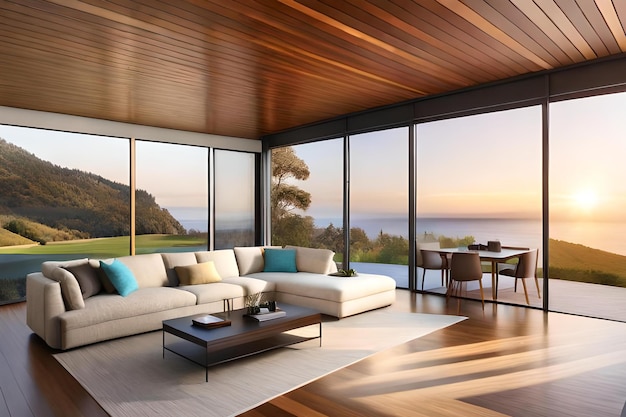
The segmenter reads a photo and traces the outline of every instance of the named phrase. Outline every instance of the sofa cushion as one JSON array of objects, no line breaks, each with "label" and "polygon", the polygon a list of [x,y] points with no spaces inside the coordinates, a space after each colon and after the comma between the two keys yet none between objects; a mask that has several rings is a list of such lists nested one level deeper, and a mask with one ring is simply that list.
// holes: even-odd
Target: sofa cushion
[{"label": "sofa cushion", "polygon": [[332,271],[334,252],[330,250],[326,249],[311,248],[292,246],[286,246],[285,248],[296,249],[296,266],[298,271],[323,274],[327,274],[336,271]]},{"label": "sofa cushion", "polygon": [[126,297],[115,294],[102,293],[85,300],[86,308],[79,311],[72,311],[64,313],[60,318],[65,331],[75,329],[126,318],[135,317],[140,320],[156,312],[166,311],[186,306],[192,306],[196,304],[196,297],[191,293],[174,288],[162,287],[160,288],[145,288],[137,290]]},{"label": "sofa cushion", "polygon": [[310,298],[317,298],[340,303],[369,296],[375,294],[395,290],[396,284],[395,280],[387,276],[370,274],[360,274],[355,277],[338,277],[304,272],[292,273],[263,273],[251,274],[250,277],[275,282],[277,292],[297,295]]},{"label": "sofa cushion", "polygon": [[295,249],[271,249],[269,248],[265,250],[265,262],[263,272],[298,272],[296,265],[296,253]]},{"label": "sofa cushion", "polygon": [[179,281],[178,276],[174,268],[178,266],[184,266],[193,265],[197,264],[196,255],[192,252],[181,252],[179,253],[161,253],[170,287],[171,286],[176,287],[179,285]]},{"label": "sofa cushion", "polygon": [[169,283],[163,260],[159,253],[155,253],[151,254],[144,254],[129,256],[118,257],[117,259],[126,265],[132,272],[138,284],[139,288],[156,287],[161,287],[168,286]]},{"label": "sofa cushion", "polygon": [[102,287],[101,281],[96,273],[96,271],[89,262],[86,262],[81,264],[72,266],[68,266],[62,267],[74,275],[79,284],[83,299],[89,298],[91,296],[97,294],[101,291]]},{"label": "sofa cushion", "polygon": [[83,309],[85,306],[82,294],[78,281],[70,271],[58,266],[57,267],[48,269],[49,276],[48,278],[53,280],[59,282],[61,289],[61,295],[67,309],[72,310],[76,310]]},{"label": "sofa cushion", "polygon": [[138,284],[132,271],[123,263],[120,260],[116,259],[110,264],[100,260],[100,266],[108,278],[119,294],[125,297],[139,288]]},{"label": "sofa cushion", "polygon": [[58,270],[67,267],[72,267],[82,265],[88,263],[88,258],[83,258],[79,259],[62,261],[44,261],[41,266],[41,271],[44,276],[55,281],[59,282],[61,289],[61,294],[66,308],[71,309],[80,309],[84,308],[82,292],[78,281],[72,273],[66,270]]},{"label": "sofa cushion", "polygon": [[275,291],[275,284],[272,282],[246,276],[241,276],[239,277],[231,277],[227,278],[222,281],[223,282],[240,286],[244,289],[244,295],[249,295],[259,293],[269,293]]},{"label": "sofa cushion", "polygon": [[238,266],[240,275],[247,275],[251,273],[262,272],[264,267],[263,250],[259,247],[236,247],[233,248]]},{"label": "sofa cushion", "polygon": [[206,262],[200,263],[194,265],[180,266],[174,267],[179,279],[180,285],[191,285],[206,284],[221,281],[221,278],[216,269],[213,261]]},{"label": "sofa cushion", "polygon": [[196,252],[195,255],[198,263],[213,261],[219,275],[223,278],[231,277],[240,275],[234,252],[232,249],[223,249],[225,250],[206,251]]},{"label": "sofa cushion", "polygon": [[217,282],[208,284],[183,286],[177,288],[186,291],[195,295],[198,304],[205,304],[228,299],[232,299],[242,297],[244,296],[244,290],[241,286],[223,282]]},{"label": "sofa cushion", "polygon": [[50,279],[54,279],[52,275],[53,272],[56,268],[61,267],[72,266],[79,265],[88,261],[88,258],[82,258],[80,259],[71,260],[65,261],[46,261],[41,264],[41,271],[44,276]]}]

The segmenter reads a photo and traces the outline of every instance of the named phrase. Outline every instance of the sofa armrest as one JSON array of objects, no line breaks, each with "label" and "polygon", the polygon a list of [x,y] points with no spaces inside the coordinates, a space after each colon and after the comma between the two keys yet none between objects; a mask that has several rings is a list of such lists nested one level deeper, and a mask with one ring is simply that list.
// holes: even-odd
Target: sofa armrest
[{"label": "sofa armrest", "polygon": [[59,316],[66,311],[65,305],[62,297],[60,283],[45,277],[41,272],[27,274],[26,281],[27,325],[51,347],[59,349],[61,345],[60,325]]}]

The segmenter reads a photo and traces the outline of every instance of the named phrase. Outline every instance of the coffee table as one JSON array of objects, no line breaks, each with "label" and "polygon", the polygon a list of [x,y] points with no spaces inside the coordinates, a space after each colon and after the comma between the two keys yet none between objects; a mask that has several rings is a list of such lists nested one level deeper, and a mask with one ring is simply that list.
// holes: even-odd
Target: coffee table
[{"label": "coffee table", "polygon": [[[163,358],[166,350],[183,357],[205,368],[205,378],[208,383],[208,368],[226,362],[274,349],[291,345],[318,338],[320,347],[322,342],[322,332],[321,313],[314,309],[280,303],[280,308],[286,312],[286,316],[261,322],[245,315],[246,309],[233,310],[228,312],[211,314],[229,320],[233,323],[229,326],[208,329],[193,325],[192,319],[201,315],[196,315],[163,321]],[[320,334],[312,336],[303,336],[286,333],[287,331],[318,324]]]}]

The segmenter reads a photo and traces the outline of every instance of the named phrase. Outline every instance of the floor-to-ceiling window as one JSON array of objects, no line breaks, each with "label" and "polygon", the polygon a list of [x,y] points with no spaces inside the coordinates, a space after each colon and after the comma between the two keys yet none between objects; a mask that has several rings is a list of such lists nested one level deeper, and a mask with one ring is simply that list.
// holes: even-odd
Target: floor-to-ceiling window
[{"label": "floor-to-ceiling window", "polygon": [[130,220],[129,153],[129,139],[77,134],[56,131],[0,125],[0,303],[22,300],[25,296],[24,279],[27,273],[39,271],[42,261],[90,257],[102,258],[129,254],[130,248],[129,230]]},{"label": "floor-to-ceiling window", "polygon": [[[40,129],[0,125],[0,304],[25,299],[25,275],[41,270],[42,261],[87,258],[100,259],[142,253],[184,251],[209,249],[209,226],[215,225],[215,244],[216,248],[255,244],[257,155],[252,151],[234,151],[218,150],[214,152],[213,188],[209,186],[210,147],[206,147]],[[210,201],[215,201],[214,211],[209,210]]]},{"label": "floor-to-ceiling window", "polygon": [[[419,124],[417,130],[417,242],[439,242],[441,247],[465,247],[472,243],[486,244],[490,241],[500,241],[502,246],[538,248],[541,255],[542,165],[541,107],[536,106],[512,110],[489,113]],[[498,300],[526,304],[523,291],[514,292],[514,279],[499,277]],[[445,287],[441,285],[440,271],[428,270],[425,275],[424,290],[444,293]],[[491,298],[490,264],[485,263],[483,284],[486,289],[485,296]],[[532,305],[541,306],[541,301],[534,290],[530,297]],[[466,296],[481,297],[472,285]],[[417,273],[420,287],[424,270],[419,268]],[[534,289],[534,282],[528,288]]]},{"label": "floor-to-ceiling window", "polygon": [[170,252],[196,250],[206,250],[208,246],[208,227],[209,223],[208,196],[208,148],[193,146],[136,140],[136,190],[135,194],[136,208],[135,228],[136,238],[136,253]]},{"label": "floor-to-ceiling window", "polygon": [[214,150],[214,180],[215,198],[214,215],[215,234],[214,249],[232,248],[236,246],[252,246],[255,242],[255,186],[256,158],[255,154],[250,153],[222,150]]},{"label": "floor-to-ceiling window", "polygon": [[272,154],[272,179],[271,202],[272,244],[285,245],[296,245],[330,249],[335,252],[335,261],[341,262],[344,249],[343,230],[343,138],[273,149]]},{"label": "floor-to-ceiling window", "polygon": [[623,112],[626,107],[626,92],[558,102],[550,104],[550,168],[549,172],[550,208],[550,228],[549,266],[550,288],[549,309],[554,310],[626,321],[626,311],[622,308],[626,293],[626,184],[626,166],[623,159],[626,154],[626,119]]},{"label": "floor-to-ceiling window", "polygon": [[404,127],[349,136],[350,169],[350,266],[358,272],[371,273],[380,273],[394,277],[398,287],[408,288],[408,177],[409,161],[408,157],[409,127]]}]

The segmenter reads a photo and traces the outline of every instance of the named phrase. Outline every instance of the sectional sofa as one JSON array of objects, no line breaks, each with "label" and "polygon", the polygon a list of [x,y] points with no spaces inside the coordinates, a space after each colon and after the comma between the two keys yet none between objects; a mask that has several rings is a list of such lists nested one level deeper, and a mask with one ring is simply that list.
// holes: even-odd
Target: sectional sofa
[{"label": "sectional sofa", "polygon": [[224,250],[193,252],[145,254],[104,260],[80,259],[62,262],[44,261],[41,271],[27,275],[27,325],[51,347],[63,350],[111,339],[161,329],[163,320],[189,315],[219,312],[234,308],[243,308],[246,295],[264,293],[264,299],[316,308],[324,314],[340,318],[390,305],[395,301],[395,280],[383,275],[360,274],[355,277],[339,277],[328,275],[337,271],[331,250],[287,246],[283,248],[269,247],[241,247]]}]

